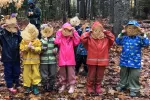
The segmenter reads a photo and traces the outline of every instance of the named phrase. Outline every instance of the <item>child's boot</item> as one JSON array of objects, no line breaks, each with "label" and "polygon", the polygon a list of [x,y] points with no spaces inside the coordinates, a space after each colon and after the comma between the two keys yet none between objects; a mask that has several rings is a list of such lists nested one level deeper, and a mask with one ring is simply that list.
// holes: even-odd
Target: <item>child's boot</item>
[{"label": "child's boot", "polygon": [[59,89],[59,93],[61,93],[65,90],[66,86],[67,85],[61,85],[63,86]]},{"label": "child's boot", "polygon": [[96,84],[95,91],[97,95],[100,95],[102,92],[100,84]]},{"label": "child's boot", "polygon": [[28,94],[32,91],[31,90],[30,87],[25,87],[25,92],[23,93]]},{"label": "child's boot", "polygon": [[8,88],[9,92],[14,93],[18,92],[17,91],[16,89],[12,88]]},{"label": "child's boot", "polygon": [[75,88],[75,86],[74,85],[70,85],[70,89],[69,89],[68,93],[72,94],[74,92]]},{"label": "child's boot", "polygon": [[38,86],[37,85],[33,85],[33,93],[36,95],[40,94],[39,93]]},{"label": "child's boot", "polygon": [[88,82],[87,85],[87,93],[90,94],[94,94],[93,83],[94,82]]}]

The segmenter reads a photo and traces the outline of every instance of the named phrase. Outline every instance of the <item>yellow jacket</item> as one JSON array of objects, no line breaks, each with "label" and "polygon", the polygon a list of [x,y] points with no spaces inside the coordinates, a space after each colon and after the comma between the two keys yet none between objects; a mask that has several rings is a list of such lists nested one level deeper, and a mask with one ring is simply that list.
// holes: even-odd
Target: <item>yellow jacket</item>
[{"label": "yellow jacket", "polygon": [[20,44],[20,49],[23,54],[23,64],[39,64],[40,62],[40,57],[41,47],[41,43],[39,39],[34,39],[36,40],[32,41],[32,46],[34,46],[34,49],[32,50],[29,48],[28,47],[29,42],[24,40],[22,40],[22,42]]}]

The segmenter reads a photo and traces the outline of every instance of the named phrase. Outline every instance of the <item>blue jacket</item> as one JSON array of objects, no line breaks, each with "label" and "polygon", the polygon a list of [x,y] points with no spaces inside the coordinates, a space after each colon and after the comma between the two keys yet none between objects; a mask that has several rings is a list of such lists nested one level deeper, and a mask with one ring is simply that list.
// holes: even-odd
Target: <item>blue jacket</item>
[{"label": "blue jacket", "polygon": [[122,36],[124,37],[116,38],[116,43],[121,46],[122,46],[122,51],[120,55],[120,66],[126,67],[137,68],[141,68],[141,48],[145,46],[148,46],[149,44],[149,40],[146,36],[146,38],[139,36]]},{"label": "blue jacket", "polygon": [[2,62],[13,62],[20,61],[20,57],[19,50],[20,52],[19,48],[19,45],[22,39],[20,35],[20,34],[19,30],[18,33],[11,33],[4,29],[1,29],[0,32],[0,44],[2,47]]},{"label": "blue jacket", "polygon": [[[80,43],[77,48],[77,52],[76,53],[80,55],[87,55],[87,51],[84,47],[82,43]],[[83,34],[82,29],[78,27],[78,30],[77,31],[80,36]],[[87,32],[90,31],[90,27],[86,27],[85,31]]]}]

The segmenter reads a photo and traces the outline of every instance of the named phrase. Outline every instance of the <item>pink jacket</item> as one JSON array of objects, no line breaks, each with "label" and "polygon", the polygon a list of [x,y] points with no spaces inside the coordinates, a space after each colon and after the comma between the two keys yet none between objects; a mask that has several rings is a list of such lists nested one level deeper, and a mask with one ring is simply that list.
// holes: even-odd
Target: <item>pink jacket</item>
[{"label": "pink jacket", "polygon": [[80,37],[77,32],[78,31],[74,31],[73,33],[73,37],[67,36],[69,37],[66,37],[62,35],[62,31],[60,30],[58,30],[56,34],[56,38],[54,42],[54,43],[58,45],[59,49],[59,59],[58,64],[61,68],[63,66],[67,66],[74,65],[72,66],[76,65],[75,59],[74,48],[76,46],[80,43]]}]

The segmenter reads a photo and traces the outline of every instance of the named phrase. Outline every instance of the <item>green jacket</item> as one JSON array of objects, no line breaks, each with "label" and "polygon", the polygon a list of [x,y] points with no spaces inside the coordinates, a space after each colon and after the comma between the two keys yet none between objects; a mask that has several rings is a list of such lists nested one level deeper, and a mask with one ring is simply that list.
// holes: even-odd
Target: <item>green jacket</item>
[{"label": "green jacket", "polygon": [[52,50],[56,50],[57,52],[57,48],[54,43],[54,37],[49,37],[47,40],[43,39],[41,39],[42,46],[41,59],[41,64],[56,64],[56,54],[52,52],[54,51]]}]

